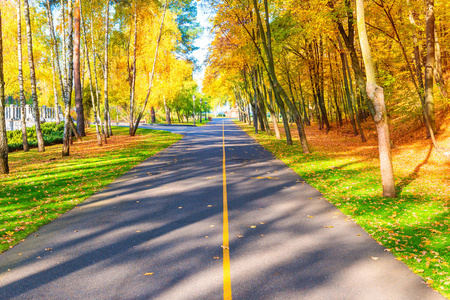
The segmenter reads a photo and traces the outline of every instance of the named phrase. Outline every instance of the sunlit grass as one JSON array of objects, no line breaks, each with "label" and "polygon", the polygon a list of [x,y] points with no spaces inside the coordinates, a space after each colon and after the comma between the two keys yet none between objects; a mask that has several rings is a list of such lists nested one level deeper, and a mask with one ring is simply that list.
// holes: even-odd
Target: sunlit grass
[{"label": "sunlit grass", "polygon": [[396,181],[399,196],[394,199],[381,197],[382,192],[378,160],[372,156],[354,155],[342,149],[315,149],[313,144],[313,154],[304,155],[298,141],[294,146],[286,146],[285,140],[276,140],[275,136],[270,136],[265,133],[254,134],[254,127],[238,123],[245,131],[257,140],[267,149],[283,161],[310,184],[324,194],[327,200],[333,203],[344,213],[354,220],[379,242],[424,279],[428,284],[450,299],[450,261],[449,196],[445,193],[445,189],[430,188],[426,180],[411,180],[411,176],[398,169]]},{"label": "sunlit grass", "polygon": [[61,145],[46,147],[46,153],[39,153],[34,149],[27,153],[21,152],[14,152],[9,155],[11,174],[7,175],[0,175],[0,253],[16,244],[43,225],[56,218],[104,187],[139,163],[157,153],[180,139],[180,135],[157,131],[142,129],[138,129],[136,137],[131,138],[127,136],[128,128],[113,128],[114,136],[110,139],[108,145],[97,147],[94,135],[89,135],[79,144],[75,143],[71,149],[71,157],[61,158]]}]

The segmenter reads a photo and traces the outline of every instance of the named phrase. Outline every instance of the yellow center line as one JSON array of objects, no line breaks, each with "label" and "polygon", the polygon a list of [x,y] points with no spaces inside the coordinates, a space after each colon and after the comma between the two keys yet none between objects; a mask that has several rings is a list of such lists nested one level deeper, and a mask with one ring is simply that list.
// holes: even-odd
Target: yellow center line
[{"label": "yellow center line", "polygon": [[222,245],[223,251],[223,276],[224,284],[223,288],[224,292],[224,300],[231,300],[232,298],[231,282],[230,265],[229,240],[228,212],[227,194],[226,175],[226,166],[225,145],[225,141],[224,122],[223,124],[223,211],[223,247]]}]

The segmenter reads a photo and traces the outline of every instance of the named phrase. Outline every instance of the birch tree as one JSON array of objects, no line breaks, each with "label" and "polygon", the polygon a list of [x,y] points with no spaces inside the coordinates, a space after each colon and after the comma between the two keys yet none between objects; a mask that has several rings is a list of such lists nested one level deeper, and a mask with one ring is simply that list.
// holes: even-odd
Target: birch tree
[{"label": "birch tree", "polygon": [[389,131],[386,109],[385,105],[383,88],[377,85],[375,73],[370,47],[368,41],[365,22],[364,7],[364,0],[356,0],[357,24],[361,49],[366,71],[367,79],[366,88],[368,96],[373,102],[375,110],[375,115],[374,119],[376,126],[378,137],[378,142],[380,162],[381,177],[384,197],[396,197],[394,176],[392,162],[390,142]]},{"label": "birch tree", "polygon": [[108,58],[109,42],[109,1],[107,1],[106,15],[105,17],[106,21],[105,28],[105,44],[104,67],[104,112],[105,132],[107,137],[108,137],[112,134],[110,116],[109,108],[108,91],[108,82],[109,62]]},{"label": "birch tree", "polygon": [[[130,103],[129,108],[130,106],[129,119],[129,135],[133,135],[134,116],[135,106],[135,98],[136,76],[136,71],[137,73],[136,67],[137,59],[136,61],[137,41],[137,0],[135,1],[134,18],[134,36],[133,59],[133,65],[128,67],[129,74],[130,88]],[[128,54],[129,56],[129,52],[128,50]]]},{"label": "birch tree", "polygon": [[131,136],[135,135],[139,125],[141,119],[145,111],[152,90],[154,77],[155,76],[156,62],[157,64],[159,46],[160,44],[164,26],[164,22],[167,9],[168,1],[169,0],[165,0],[159,31],[155,53],[154,58],[152,70],[150,77],[149,85],[146,97],[142,108],[136,120]]},{"label": "birch tree", "polygon": [[85,136],[85,122],[83,105],[82,88],[81,83],[80,60],[81,49],[80,46],[81,39],[80,20],[80,4],[81,6],[80,0],[75,0],[74,11],[74,52],[73,56],[74,74],[75,103],[77,116],[77,126],[76,130],[80,136]]},{"label": "birch tree", "polygon": [[19,91],[19,95],[21,110],[21,122],[22,136],[23,148],[24,152],[29,152],[29,146],[27,138],[26,123],[26,110],[25,112],[26,101],[24,93],[23,69],[22,62],[22,36],[21,31],[22,33],[21,24],[21,0],[17,0],[17,42],[18,64],[18,71]]},{"label": "birch tree", "polygon": [[41,128],[40,119],[39,105],[37,95],[37,91],[36,80],[34,59],[33,52],[32,30],[31,27],[30,12],[28,0],[24,0],[24,10],[26,25],[27,44],[28,50],[28,58],[30,70],[31,91],[33,104],[33,109],[38,146],[38,152],[44,152],[45,150],[44,142]]},{"label": "birch tree", "polygon": [[434,84],[433,79],[434,75],[435,59],[435,27],[434,4],[434,0],[425,0],[426,18],[426,48],[427,56],[426,54],[425,75],[425,116],[428,120],[430,127],[431,134],[436,134],[436,129],[434,107],[433,88]]},{"label": "birch tree", "polygon": [[0,174],[9,174],[8,153],[8,145],[6,132],[5,111],[5,86],[3,68],[3,56],[2,21],[1,8],[0,11]]},{"label": "birch tree", "polygon": [[101,122],[99,114],[99,109],[94,95],[92,74],[90,60],[90,55],[88,46],[87,41],[86,31],[85,27],[84,22],[82,11],[80,5],[80,15],[82,30],[83,28],[84,45],[86,61],[88,75],[90,92],[90,96],[92,104],[94,116],[94,120],[96,128],[96,132],[97,140],[98,145],[101,146],[103,145],[101,132],[100,127]]},{"label": "birch tree", "polygon": [[68,0],[68,35],[68,74],[64,92],[65,112],[65,122],[63,140],[62,152],[62,156],[69,156],[70,152],[70,138],[71,118],[70,114],[71,106],[71,101],[73,78],[73,4],[72,0]]},{"label": "birch tree", "polygon": [[105,132],[106,128],[104,130],[103,125],[103,123],[101,118],[100,109],[100,92],[98,84],[98,82],[96,56],[97,55],[96,48],[94,40],[94,20],[92,12],[92,6],[91,8],[91,13],[90,17],[91,21],[90,23],[91,35],[92,55],[93,59],[93,69],[95,88],[95,98],[98,118],[100,127],[100,131],[102,135],[104,145],[105,144],[107,144],[107,136]]}]

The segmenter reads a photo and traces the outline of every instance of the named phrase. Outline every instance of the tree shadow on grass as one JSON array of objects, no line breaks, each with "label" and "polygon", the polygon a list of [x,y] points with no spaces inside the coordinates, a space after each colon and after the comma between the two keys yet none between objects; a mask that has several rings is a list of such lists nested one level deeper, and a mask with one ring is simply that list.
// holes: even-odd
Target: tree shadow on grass
[{"label": "tree shadow on grass", "polygon": [[434,145],[430,145],[429,150],[426,157],[423,162],[422,162],[418,165],[416,167],[413,172],[408,175],[407,177],[403,178],[401,182],[396,186],[397,193],[398,195],[402,194],[403,190],[419,177],[419,173],[423,166],[427,164],[432,152],[433,146]]}]

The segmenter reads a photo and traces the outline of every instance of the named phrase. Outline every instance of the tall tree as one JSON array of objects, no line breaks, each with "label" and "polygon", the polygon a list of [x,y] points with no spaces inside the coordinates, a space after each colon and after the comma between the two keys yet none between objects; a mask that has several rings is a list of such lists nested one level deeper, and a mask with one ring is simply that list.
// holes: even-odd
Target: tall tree
[{"label": "tall tree", "polygon": [[195,45],[195,41],[202,31],[201,25],[197,22],[197,6],[200,1],[190,0],[182,0],[178,1],[170,1],[169,9],[177,14],[176,21],[178,29],[181,35],[181,39],[178,43],[176,50],[179,55],[192,62],[197,63],[196,58],[192,55],[194,51],[200,49]]},{"label": "tall tree", "polygon": [[154,77],[155,75],[155,70],[158,57],[159,47],[160,45],[163,32],[164,24],[167,8],[168,0],[165,0],[159,31],[155,52],[153,64],[152,71],[150,75],[150,80],[148,89],[146,97],[142,108],[137,118],[133,129],[132,136],[134,136],[135,135],[137,130],[140,123],[140,121],[144,113],[152,90]]},{"label": "tall tree", "polygon": [[[67,71],[67,58],[66,37],[66,20],[65,5],[64,0],[61,0],[60,4],[61,6],[61,19],[62,17],[61,24],[61,29],[62,49],[62,58],[63,62],[62,65],[63,78],[64,86],[66,85],[67,77],[68,76]],[[66,0],[69,1],[71,0]]]},{"label": "tall tree", "polygon": [[92,74],[90,62],[90,55],[88,47],[86,32],[83,16],[81,10],[81,5],[80,7],[80,17],[83,30],[84,44],[85,53],[87,69],[89,82],[90,94],[92,106],[92,108],[94,115],[94,119],[96,128],[97,142],[99,146],[102,146],[103,144],[102,140],[102,136],[100,128],[101,123],[97,101],[95,100],[93,84]]},{"label": "tall tree", "polygon": [[[343,75],[345,93],[347,101],[348,112],[352,126],[354,135],[358,135],[355,119],[354,113],[351,96],[352,98],[352,96],[350,92],[349,85],[351,85],[351,81],[350,84],[348,78],[348,73],[347,71],[348,65],[346,61],[346,55],[343,48],[342,47],[341,42],[339,37],[337,37],[339,45],[339,48],[342,65]],[[351,80],[351,76],[350,79]]]},{"label": "tall tree", "polygon": [[356,0],[357,23],[360,43],[366,71],[367,79],[367,93],[369,98],[373,101],[373,105],[376,113],[374,119],[377,129],[381,176],[384,197],[396,197],[394,176],[392,162],[389,131],[386,109],[385,105],[383,88],[377,85],[375,73],[370,47],[368,41],[365,22],[364,7],[364,0]]},{"label": "tall tree", "polygon": [[[303,125],[303,122],[296,106],[287,94],[279,82],[275,70],[275,64],[272,47],[272,38],[269,12],[268,1],[264,0],[265,20],[264,25],[263,23],[259,9],[259,4],[257,0],[253,0],[253,5],[257,19],[257,23],[261,40],[262,47],[267,58],[267,64],[265,68],[268,74],[271,85],[275,95],[275,99],[280,99],[276,102],[280,105],[283,100],[286,103],[293,114],[297,127],[302,148],[304,153],[310,153]],[[266,64],[261,53],[260,56],[263,64]]]},{"label": "tall tree", "polygon": [[104,114],[105,128],[106,136],[108,137],[112,134],[110,117],[109,106],[108,91],[109,63],[108,57],[109,47],[109,1],[107,1],[106,13],[105,20],[106,18],[105,31],[105,43],[104,68]]},{"label": "tall tree", "polygon": [[68,35],[68,71],[64,94],[65,110],[65,122],[63,140],[62,152],[62,156],[70,156],[70,140],[71,130],[70,132],[71,124],[71,118],[70,114],[71,106],[72,86],[73,82],[73,21],[73,0],[68,0]]},{"label": "tall tree", "polygon": [[448,94],[446,88],[446,87],[443,76],[442,57],[441,49],[436,28],[436,25],[435,28],[435,33],[434,31],[435,39],[435,58],[434,77],[437,85],[440,90],[441,94],[443,98],[448,98]]},{"label": "tall tree", "polygon": [[429,123],[432,133],[436,134],[436,129],[434,107],[433,88],[434,84],[433,81],[435,62],[435,25],[434,4],[434,0],[425,0],[426,10],[426,47],[427,51],[425,69],[425,113]]},{"label": "tall tree", "polygon": [[65,94],[64,93],[64,83],[61,70],[59,55],[58,44],[54,28],[52,11],[51,10],[50,0],[46,0],[46,6],[47,18],[51,37],[53,50],[55,65],[55,72],[59,79],[59,83],[62,97],[64,98]]},{"label": "tall tree", "polygon": [[81,51],[80,44],[81,40],[80,19],[80,4],[81,6],[80,0],[75,0],[74,5],[74,39],[73,43],[74,45],[73,63],[74,69],[74,82],[75,100],[75,104],[77,116],[77,131],[80,136],[85,136],[85,122],[83,104],[83,99],[81,82],[80,61]]},{"label": "tall tree", "polygon": [[8,145],[6,132],[5,111],[5,86],[3,68],[3,48],[2,19],[1,8],[0,11],[0,174],[9,174],[8,153]]},{"label": "tall tree", "polygon": [[38,152],[44,152],[45,150],[43,136],[41,128],[39,107],[37,95],[37,91],[36,80],[34,59],[33,52],[32,30],[31,27],[30,12],[28,0],[24,0],[24,9],[26,25],[27,42],[28,52],[28,58],[30,70],[31,90],[33,105],[33,109],[38,146]]},{"label": "tall tree", "polygon": [[92,11],[92,5],[91,8],[91,13],[90,17],[91,21],[90,23],[91,35],[92,55],[93,59],[93,69],[95,85],[95,93],[96,105],[98,114],[98,118],[100,122],[100,129],[103,139],[103,143],[107,145],[107,136],[103,127],[103,123],[101,119],[100,108],[100,91],[98,83],[97,68],[96,57],[97,55],[96,48],[94,40],[94,27],[93,22],[94,24],[94,19]]},{"label": "tall tree", "polygon": [[52,75],[52,84],[54,96],[54,100],[55,114],[56,124],[60,124],[59,111],[58,95],[57,86],[56,64],[55,61],[56,59],[53,47],[50,49],[51,55]]},{"label": "tall tree", "polygon": [[[346,32],[342,23],[339,18],[333,18],[337,25],[340,34],[343,39],[346,46],[349,52],[351,60],[351,66],[352,66],[357,84],[362,94],[368,109],[373,118],[375,114],[375,110],[373,102],[369,98],[366,91],[365,84],[364,76],[359,58],[355,47],[354,40],[355,36],[353,11],[350,4],[350,0],[345,0],[344,2],[345,8],[344,12],[346,12],[348,33]],[[335,10],[333,1],[329,1],[328,4],[332,9],[333,11]]]},{"label": "tall tree", "polygon": [[[137,59],[136,57],[137,47],[137,24],[138,26],[137,17],[137,0],[135,0],[134,19],[134,36],[133,59],[133,65],[128,67],[129,80],[130,84],[130,101],[129,124],[129,134],[132,135],[133,131],[134,120],[135,102],[135,98],[136,76],[137,71],[136,68]],[[129,50],[128,52],[128,58],[129,56]]]},{"label": "tall tree", "polygon": [[21,0],[17,0],[17,41],[18,63],[18,72],[19,90],[19,94],[21,110],[21,120],[23,148],[24,152],[29,152],[29,146],[27,138],[26,115],[26,101],[24,91],[23,69],[22,62],[22,36],[21,31],[22,33],[21,22]]}]

